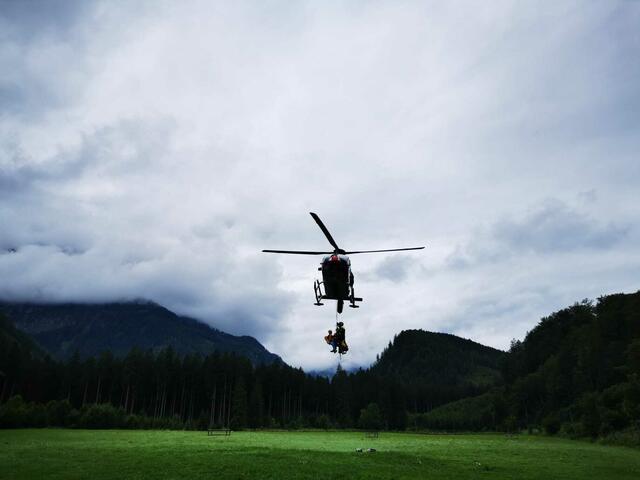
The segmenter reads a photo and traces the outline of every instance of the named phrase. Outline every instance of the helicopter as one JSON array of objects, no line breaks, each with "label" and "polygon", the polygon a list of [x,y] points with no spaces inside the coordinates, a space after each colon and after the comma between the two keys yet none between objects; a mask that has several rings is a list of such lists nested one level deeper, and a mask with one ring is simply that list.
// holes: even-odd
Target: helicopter
[{"label": "helicopter", "polygon": [[318,270],[322,272],[322,282],[316,279],[313,286],[316,306],[323,306],[322,300],[337,300],[337,314],[342,313],[344,302],[348,300],[350,308],[359,308],[356,302],[362,302],[363,298],[355,296],[354,285],[354,276],[351,270],[351,263],[348,255],[366,253],[373,253],[403,251],[424,249],[424,246],[403,248],[374,250],[346,251],[340,248],[322,221],[317,214],[310,212],[310,214],[334,249],[333,251],[299,251],[266,249],[261,252],[270,253],[308,255],[325,255]]}]

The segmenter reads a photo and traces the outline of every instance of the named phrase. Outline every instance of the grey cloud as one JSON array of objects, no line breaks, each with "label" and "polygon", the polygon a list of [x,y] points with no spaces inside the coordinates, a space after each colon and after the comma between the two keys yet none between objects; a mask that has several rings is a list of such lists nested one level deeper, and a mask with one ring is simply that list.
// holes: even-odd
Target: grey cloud
[{"label": "grey cloud", "polygon": [[[206,228],[181,228],[179,218],[171,221],[166,232],[161,226],[177,211],[190,212],[186,199],[190,187],[180,180],[185,170],[166,159],[176,124],[162,119],[133,121],[129,119],[106,125],[82,136],[79,145],[63,149],[36,163],[18,157],[3,170],[0,179],[4,201],[0,208],[0,221],[11,228],[0,229],[0,248],[13,250],[12,254],[0,255],[0,272],[12,281],[0,285],[0,298],[47,301],[103,301],[147,298],[182,313],[196,316],[232,333],[249,334],[265,339],[274,332],[290,304],[290,297],[276,287],[279,269],[272,258],[248,258],[236,254],[234,245],[225,245],[224,237],[235,226],[228,211],[223,216],[207,215]],[[268,283],[254,282],[261,278],[270,279]]]},{"label": "grey cloud", "polygon": [[595,189],[591,189],[586,191],[580,192],[578,194],[578,198],[585,204],[592,204],[596,202],[597,200],[597,192]]},{"label": "grey cloud", "polygon": [[[613,247],[626,239],[632,230],[632,226],[625,222],[619,223],[608,221],[601,221],[582,207],[573,207],[557,199],[548,199],[525,212],[519,217],[510,216],[498,220],[487,228],[476,227],[476,236],[466,244],[457,245],[452,253],[447,257],[446,264],[449,268],[458,269],[468,268],[478,263],[505,262],[514,256],[527,254],[542,255],[559,255],[583,250],[590,251],[603,251]],[[584,193],[579,193],[577,197],[588,202],[586,206],[592,205],[597,197],[594,190]]]},{"label": "grey cloud", "polygon": [[629,231],[630,226],[619,226],[611,222],[598,220],[587,213],[573,209],[561,201],[555,200],[550,200],[528,213],[520,220],[509,219],[501,220],[492,227],[491,234],[496,241],[516,251],[530,251],[538,253],[544,253],[570,251],[583,248],[590,249],[605,249],[611,247],[623,239]]},{"label": "grey cloud", "polygon": [[73,26],[77,24],[86,12],[94,6],[95,2],[80,0],[67,0],[63,1],[47,0],[29,0],[25,1],[15,0],[5,0],[0,7],[0,25],[5,26],[3,30],[5,39],[8,37],[22,41],[27,41],[37,37],[56,36],[65,36]]},{"label": "grey cloud", "polygon": [[26,88],[16,85],[0,85],[0,106],[5,113],[17,114],[27,102],[28,93]]},{"label": "grey cloud", "polygon": [[37,183],[49,184],[58,186],[81,178],[89,171],[98,172],[102,169],[111,174],[115,172],[130,174],[150,167],[156,159],[162,155],[172,135],[173,125],[170,119],[156,119],[152,122],[133,119],[122,119],[115,124],[102,126],[94,131],[82,134],[79,144],[69,148],[62,148],[49,157],[40,159],[37,163],[32,161],[21,146],[11,142],[5,145],[5,166],[0,165],[0,194],[10,192],[23,193]]},{"label": "grey cloud", "polygon": [[78,159],[75,161],[70,161],[66,160],[61,163],[54,161],[50,162],[47,166],[37,166],[26,164],[19,164],[5,168],[0,169],[0,196],[6,196],[10,194],[23,194],[34,186],[36,182],[61,180],[66,181],[73,177],[80,175],[84,159]]},{"label": "grey cloud", "polygon": [[238,268],[233,258],[212,258],[193,260],[187,252],[172,251],[167,253],[173,258],[154,257],[141,264],[131,265],[97,247],[85,252],[68,252],[54,246],[30,245],[0,256],[0,268],[6,280],[0,286],[0,298],[35,301],[82,301],[97,302],[143,298],[155,301],[181,313],[192,315],[227,331],[240,334],[249,332],[263,339],[267,338],[277,327],[290,305],[290,298],[269,285],[257,285],[250,288],[244,288],[262,268],[254,262],[244,268]]},{"label": "grey cloud", "polygon": [[[0,109],[6,114],[11,114],[13,118],[31,122],[42,118],[52,109],[64,107],[71,98],[70,93],[56,89],[55,85],[60,80],[56,78],[36,78],[30,73],[24,73],[13,79],[0,79]],[[27,52],[17,54],[21,59]]]},{"label": "grey cloud", "polygon": [[560,2],[544,7],[495,3],[489,9],[380,1],[352,7],[306,1],[267,7],[229,2],[81,2],[3,2],[0,16],[0,250],[16,249],[0,256],[0,297],[60,300],[147,298],[232,332],[256,335],[291,363],[311,367],[330,363],[322,346],[322,334],[334,320],[332,305],[313,307],[311,287],[318,259],[261,255],[261,248],[325,249],[328,245],[307,211],[319,213],[341,246],[348,249],[390,248],[428,243],[427,249],[408,256],[353,256],[357,292],[365,298],[362,308],[344,313],[353,347],[349,363],[366,364],[402,328],[446,329],[504,348],[541,315],[583,297],[636,287],[640,256],[634,227],[638,222],[638,62],[637,26],[640,7],[634,2],[576,5]]},{"label": "grey cloud", "polygon": [[378,263],[373,272],[378,277],[396,283],[403,282],[408,276],[413,266],[419,260],[405,255],[393,255],[387,257]]},{"label": "grey cloud", "polygon": [[[4,70],[0,78],[0,111],[11,116],[13,122],[24,122],[23,127],[33,123],[45,120],[52,110],[65,109],[77,100],[86,76],[86,69],[91,60],[84,51],[86,30],[92,23],[95,27],[97,15],[89,15],[96,7],[96,2],[79,0],[61,1],[3,1],[0,10],[0,61]],[[100,30],[93,29],[94,34]]]}]

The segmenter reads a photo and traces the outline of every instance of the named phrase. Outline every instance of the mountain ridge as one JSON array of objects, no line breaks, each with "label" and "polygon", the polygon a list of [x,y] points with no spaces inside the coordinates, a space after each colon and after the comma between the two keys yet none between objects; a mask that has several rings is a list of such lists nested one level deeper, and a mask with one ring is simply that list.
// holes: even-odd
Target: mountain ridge
[{"label": "mountain ridge", "polygon": [[143,300],[122,302],[94,303],[56,303],[0,302],[0,309],[19,330],[29,335],[44,350],[57,359],[68,359],[77,351],[81,357],[95,356],[107,350],[118,356],[124,356],[134,347],[158,351],[170,345],[178,354],[200,353],[204,355],[215,352],[234,353],[247,357],[255,364],[283,363],[279,356],[270,352],[253,337],[231,335],[190,317],[178,315],[157,303]]}]

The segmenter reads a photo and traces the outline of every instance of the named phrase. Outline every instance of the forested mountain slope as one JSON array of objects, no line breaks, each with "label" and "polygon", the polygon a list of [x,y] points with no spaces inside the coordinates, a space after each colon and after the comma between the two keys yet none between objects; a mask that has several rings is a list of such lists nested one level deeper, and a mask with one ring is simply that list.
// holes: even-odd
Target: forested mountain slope
[{"label": "forested mountain slope", "polygon": [[0,303],[0,308],[19,330],[29,335],[45,350],[56,359],[68,359],[77,351],[82,358],[96,356],[107,350],[117,356],[125,356],[134,346],[144,350],[151,349],[155,351],[171,346],[178,354],[199,353],[204,355],[214,352],[232,352],[248,358],[254,363],[266,363],[281,362],[280,357],[269,352],[254,337],[230,335],[191,318],[179,316],[163,307],[152,302],[129,302],[125,303],[90,304],[58,304]]},{"label": "forested mountain slope", "polygon": [[15,327],[6,317],[1,311],[0,313],[0,352],[4,355],[8,355],[13,349],[18,349],[36,356],[44,356],[44,353],[28,335],[15,328]]},{"label": "forested mountain slope", "polygon": [[464,385],[489,386],[501,382],[500,370],[502,361],[507,353],[451,334],[437,333],[421,330],[406,330],[399,333],[383,352],[370,371],[382,375],[395,375],[408,382],[418,382],[435,385],[460,386]]},{"label": "forested mountain slope", "polygon": [[444,406],[431,412],[421,419],[423,426],[442,428],[494,428],[502,426],[510,428],[541,426],[552,433],[561,429],[569,434],[595,436],[640,426],[640,291],[632,294],[615,294],[602,297],[595,303],[586,300],[545,317],[526,336],[524,341],[513,341],[504,369],[505,386],[486,395]]},{"label": "forested mountain slope", "polygon": [[399,333],[382,353],[370,369],[362,373],[373,378],[379,378],[391,381],[402,395],[408,412],[426,412],[440,405],[463,398],[480,394],[497,385],[502,383],[500,366],[507,353],[450,334],[436,333],[420,330],[407,330]]}]

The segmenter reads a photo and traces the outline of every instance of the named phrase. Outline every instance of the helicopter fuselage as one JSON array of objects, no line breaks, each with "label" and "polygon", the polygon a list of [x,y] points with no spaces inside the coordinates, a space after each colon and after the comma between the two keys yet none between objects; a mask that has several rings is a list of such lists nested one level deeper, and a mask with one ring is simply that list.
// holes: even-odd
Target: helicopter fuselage
[{"label": "helicopter fuselage", "polygon": [[324,298],[339,300],[348,300],[351,294],[354,280],[349,259],[346,255],[333,254],[323,258],[320,269],[322,273],[324,290]]}]

